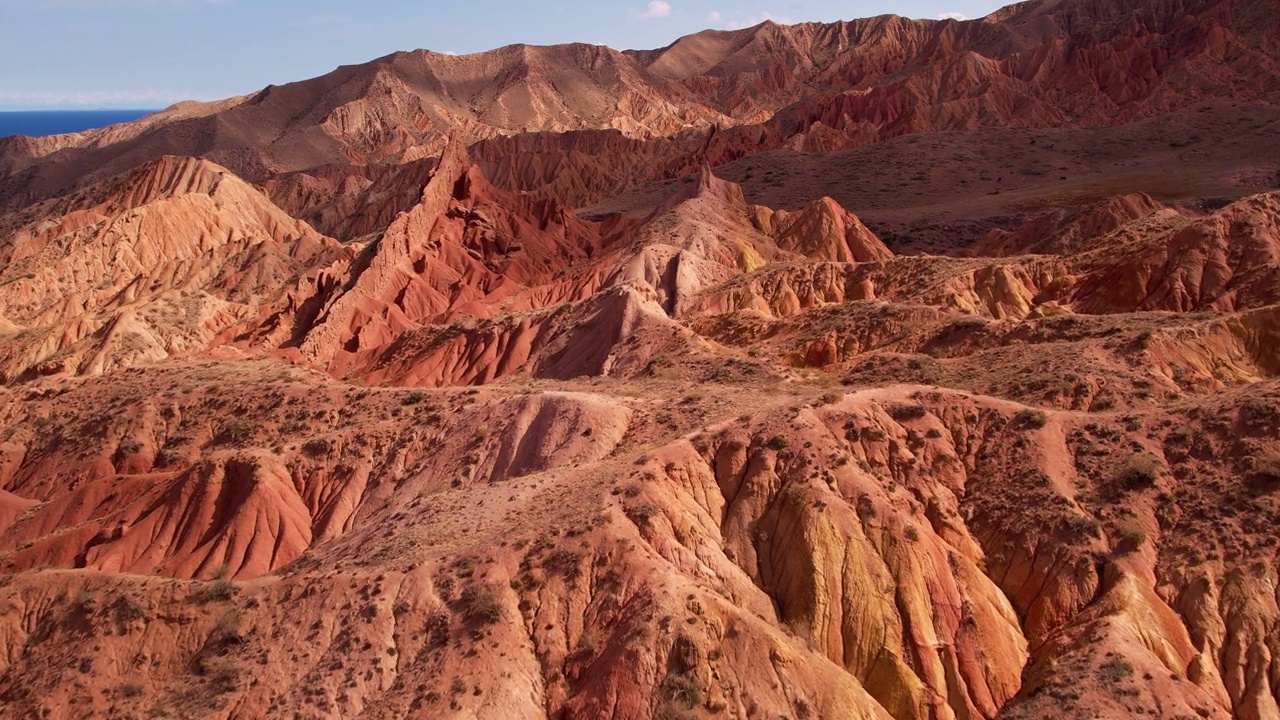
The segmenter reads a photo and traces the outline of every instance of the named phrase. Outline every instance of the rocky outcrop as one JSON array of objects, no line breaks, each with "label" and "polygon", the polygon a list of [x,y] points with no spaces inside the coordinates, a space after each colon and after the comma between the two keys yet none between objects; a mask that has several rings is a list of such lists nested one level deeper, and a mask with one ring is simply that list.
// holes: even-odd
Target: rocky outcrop
[{"label": "rocky outcrop", "polygon": [[[12,426],[5,484],[25,507],[0,537],[6,571],[3,684],[11,706],[65,714],[71,685],[46,672],[54,655],[103,649],[84,663],[111,679],[122,648],[142,648],[154,661],[133,690],[92,682],[76,690],[75,702],[102,710],[156,702],[178,713],[212,701],[235,717],[314,706],[319,696],[335,712],[437,708],[441,711],[587,717],[613,711],[654,718],[678,709],[716,714],[749,707],[874,718],[1030,716],[1051,706],[1213,717],[1265,717],[1275,700],[1258,679],[1269,672],[1266,629],[1276,618],[1265,581],[1235,569],[1271,556],[1275,543],[1240,545],[1241,556],[1191,559],[1217,515],[1176,517],[1152,504],[1164,493],[1203,509],[1229,502],[1231,469],[1183,454],[1174,432],[1152,446],[1173,471],[1118,495],[1115,476],[1095,470],[1124,463],[1128,443],[1100,440],[1129,420],[1067,412],[1027,424],[1028,407],[993,398],[903,385],[795,400],[726,385],[720,397],[674,405],[660,397],[573,392],[363,390],[277,373],[268,362],[238,372],[250,393],[230,400],[215,387],[163,400],[173,382],[207,386],[221,368],[150,369],[113,380],[97,379],[30,403],[37,419]],[[673,436],[653,411],[711,415],[703,428]],[[100,467],[69,488],[50,476],[69,461]],[[93,400],[106,394],[132,400],[130,416],[116,417]],[[232,411],[253,421],[191,434]],[[1208,429],[1234,408],[1229,398],[1195,425]],[[67,435],[68,429],[103,422],[99,437]],[[1271,426],[1250,424],[1242,440],[1264,440]],[[1213,439],[1212,458],[1232,457],[1225,437]],[[1202,473],[1194,491],[1176,479],[1184,470]],[[1141,415],[1147,427],[1160,427],[1161,410]],[[84,569],[13,572],[42,565]],[[1266,509],[1241,506],[1250,522]]]},{"label": "rocky outcrop", "polygon": [[797,253],[813,260],[837,262],[870,262],[890,259],[893,254],[857,217],[843,209],[831,198],[823,197],[797,213],[779,211],[771,215],[761,214],[761,221],[781,249]]},{"label": "rocky outcrop", "polygon": [[1081,257],[1079,262],[1082,279],[1074,290],[1075,306],[1085,312],[1103,312],[1118,306],[1136,309],[1184,311],[1248,309],[1280,302],[1280,277],[1277,268],[1280,261],[1280,195],[1273,193],[1249,197],[1177,229],[1141,235],[1123,249],[1107,248]]},{"label": "rocky outcrop", "polygon": [[[410,211],[400,214],[384,232],[355,257],[306,278],[291,294],[286,308],[263,329],[268,341],[298,346],[302,358],[341,373],[351,364],[359,365],[407,331],[462,315],[488,316],[520,294],[539,286],[550,285],[566,266],[578,265],[599,254],[616,227],[581,220],[557,203],[508,194],[493,188],[470,162],[459,142],[452,142]],[[541,303],[578,299],[541,294]]]},{"label": "rocky outcrop", "polygon": [[1073,207],[1038,215],[1012,231],[993,229],[967,250],[968,254],[975,257],[1032,254],[1068,255],[1094,248],[1100,243],[1117,244],[1106,240],[1108,235],[1138,220],[1144,220],[1142,231],[1149,233],[1155,227],[1187,221],[1188,213],[1167,207],[1145,194],[1132,194],[1111,197],[1101,202],[1082,207]]},{"label": "rocky outcrop", "polygon": [[[694,299],[705,290],[781,259],[839,257],[850,263],[891,258],[891,252],[854,217],[828,199],[795,215],[746,205],[740,186],[721,180],[705,166],[644,220],[634,223],[617,218],[588,222],[551,202],[510,195],[492,187],[456,142],[443,156],[413,209],[400,216],[355,259],[308,276],[292,291],[284,309],[257,332],[261,342],[297,349],[301,358],[333,373],[426,385],[483,383],[521,371],[547,377],[631,373],[660,351],[635,346],[640,335],[658,336],[660,326],[675,334],[687,354],[698,355],[700,342],[671,318],[679,319],[698,307]],[[619,364],[616,349],[625,344],[627,360]]]},{"label": "rocky outcrop", "polygon": [[75,195],[35,206],[18,216],[1,249],[0,313],[11,326],[3,351],[3,376],[11,379],[32,373],[101,373],[116,367],[159,361],[170,356],[202,351],[223,331],[254,316],[258,306],[276,298],[281,286],[311,267],[344,255],[340,246],[274,206],[258,191],[219,166],[197,159],[168,157]]},{"label": "rocky outcrop", "polygon": [[[1226,201],[1272,181],[1265,151],[1274,85],[1275,9],[1233,0],[1032,1],[972,22],[873,19],[700,33],[657,51],[515,46],[464,58],[410,52],[218,105],[176,107],[133,125],[0,148],[0,518],[0,717],[741,718],[956,720],[1056,717],[1276,719],[1280,460],[1280,196],[1272,192]],[[1166,158],[1203,172],[1214,198],[1159,177],[1187,207],[1125,190]],[[964,256],[924,255],[916,236],[985,237]],[[1081,129],[1161,113],[1192,98],[1204,103],[1122,129]],[[760,190],[777,187],[792,199],[765,207]],[[1143,166],[1129,166],[1126,143],[1141,141]]]}]

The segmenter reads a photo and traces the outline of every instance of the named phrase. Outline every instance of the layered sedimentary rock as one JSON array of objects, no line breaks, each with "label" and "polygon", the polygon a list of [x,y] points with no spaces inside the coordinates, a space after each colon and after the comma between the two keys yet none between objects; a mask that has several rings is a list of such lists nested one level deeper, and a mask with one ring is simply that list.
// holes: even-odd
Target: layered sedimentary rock
[{"label": "layered sedimentary rock", "polygon": [[[533,149],[528,142],[483,153],[500,184],[513,189],[551,188],[562,200],[600,200],[640,169],[650,180],[687,173],[689,146],[713,165],[788,144],[802,150],[831,151],[911,133],[999,126],[1036,127],[1101,126],[1159,115],[1208,96],[1237,101],[1274,103],[1277,90],[1276,10],[1240,0],[1172,0],[1158,3],[1032,2],[973,21],[914,21],[889,16],[849,22],[781,26],[771,22],[731,32],[706,31],[659,50],[623,53],[596,45],[516,46],[460,57],[425,51],[398,54],[217,104],[179,106],[129,125],[47,140],[19,138],[0,141],[0,207],[11,208],[175,152],[204,156],[257,183],[294,170],[326,173],[326,166],[411,163],[439,153],[452,131],[469,143],[530,133],[618,132],[580,145],[587,153],[569,158]],[[614,145],[607,153],[587,148]]]},{"label": "layered sedimentary rock", "polygon": [[4,264],[0,308],[8,337],[3,349],[3,374],[8,380],[32,373],[93,373],[204,351],[222,332],[255,317],[256,309],[305,269],[345,254],[338,244],[278,209],[259,191],[220,167],[202,159],[166,157],[125,175],[10,216],[7,240],[0,252]]},{"label": "layered sedimentary rock", "polygon": [[[657,51],[514,47],[462,58],[410,52],[216,105],[183,105],[125,127],[0,145],[0,633],[0,717],[894,718],[1277,718],[1277,538],[1280,507],[1280,202],[1266,149],[1274,90],[1275,9],[1245,2],[1027,2],[975,22],[874,20],[698,33]],[[965,237],[980,240],[950,257],[910,251],[916,236]],[[1196,163],[1213,165],[1195,187],[1178,185]],[[1170,160],[1160,192],[1140,176]],[[893,209],[896,224],[873,221],[862,205]]]}]

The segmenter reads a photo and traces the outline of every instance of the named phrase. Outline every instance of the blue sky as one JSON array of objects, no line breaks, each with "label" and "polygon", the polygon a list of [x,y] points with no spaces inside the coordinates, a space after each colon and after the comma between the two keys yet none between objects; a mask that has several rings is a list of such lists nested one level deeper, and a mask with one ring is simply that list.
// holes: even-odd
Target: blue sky
[{"label": "blue sky", "polygon": [[323,74],[339,65],[361,63],[398,50],[425,49],[466,54],[513,43],[546,44],[581,42],[605,44],[619,49],[663,47],[682,35],[711,27],[726,29],[753,25],[767,18],[780,22],[829,21],[890,13],[919,18],[935,18],[949,14],[978,18],[1005,3],[982,0],[929,0],[837,2],[826,0],[755,0],[724,2],[717,0],[639,0],[616,2],[565,0],[537,3],[496,0],[393,2],[389,0],[367,0],[359,4],[319,0],[0,0],[0,110],[55,108],[160,108],[182,99],[217,99]]}]

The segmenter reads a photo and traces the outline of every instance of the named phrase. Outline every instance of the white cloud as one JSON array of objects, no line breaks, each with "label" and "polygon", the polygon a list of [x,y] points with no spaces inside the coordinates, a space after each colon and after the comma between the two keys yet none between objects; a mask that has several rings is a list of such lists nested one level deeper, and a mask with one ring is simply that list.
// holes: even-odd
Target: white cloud
[{"label": "white cloud", "polygon": [[957,12],[946,12],[938,14],[937,18],[940,20],[952,20],[963,21],[969,19],[964,14]]},{"label": "white cloud", "polygon": [[706,19],[710,22],[717,22],[721,20],[721,15],[718,11],[714,11],[709,12]]},{"label": "white cloud", "polygon": [[29,0],[0,0],[0,7],[17,6],[33,6],[43,9],[137,7],[153,6],[204,5],[229,5],[234,4],[234,0],[40,0],[36,2]]},{"label": "white cloud", "polygon": [[669,17],[671,13],[671,4],[663,0],[651,0],[644,11],[638,13],[636,16],[642,19],[652,19]]},{"label": "white cloud", "polygon": [[311,16],[288,22],[290,27],[318,27],[338,25],[349,23],[350,19],[345,14],[328,14]]}]

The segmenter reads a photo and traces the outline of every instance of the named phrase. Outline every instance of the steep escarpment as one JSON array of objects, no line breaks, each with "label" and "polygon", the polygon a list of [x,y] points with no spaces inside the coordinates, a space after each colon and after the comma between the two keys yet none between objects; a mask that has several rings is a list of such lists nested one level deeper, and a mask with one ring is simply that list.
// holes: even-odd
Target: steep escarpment
[{"label": "steep escarpment", "polygon": [[383,234],[350,260],[305,277],[291,293],[285,307],[257,332],[260,342],[275,345],[333,373],[429,385],[485,382],[520,371],[554,377],[635,372],[663,347],[691,357],[712,349],[678,323],[688,301],[704,289],[783,258],[833,259],[849,263],[885,259],[893,255],[857,218],[827,199],[795,215],[747,205],[738,186],[716,178],[706,166],[673,196],[639,223],[616,216],[588,222],[552,202],[511,195],[492,186],[457,143],[444,153],[414,208],[398,216]]},{"label": "steep escarpment", "polygon": [[[624,224],[585,222],[554,202],[510,195],[492,187],[471,163],[458,142],[451,143],[413,208],[397,217],[380,236],[349,260],[306,278],[290,295],[288,307],[265,328],[269,341],[298,347],[303,358],[338,370],[385,345],[403,332],[427,324],[441,322],[459,314],[486,316],[537,287],[553,285],[566,267],[580,266],[599,253]],[[541,295],[522,307],[534,307],[578,298]]]}]

